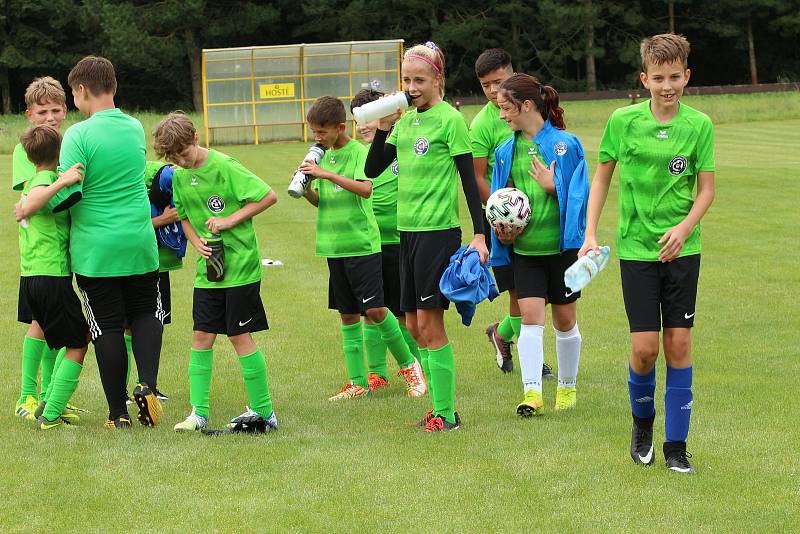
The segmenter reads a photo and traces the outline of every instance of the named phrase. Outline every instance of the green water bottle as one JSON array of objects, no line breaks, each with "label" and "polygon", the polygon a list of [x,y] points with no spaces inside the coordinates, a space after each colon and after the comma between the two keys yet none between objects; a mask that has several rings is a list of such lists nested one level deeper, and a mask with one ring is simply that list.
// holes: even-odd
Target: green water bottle
[{"label": "green water bottle", "polygon": [[207,246],[211,248],[211,256],[206,260],[207,266],[207,279],[211,282],[218,282],[224,280],[224,250],[222,237],[217,234],[212,234],[207,240]]}]

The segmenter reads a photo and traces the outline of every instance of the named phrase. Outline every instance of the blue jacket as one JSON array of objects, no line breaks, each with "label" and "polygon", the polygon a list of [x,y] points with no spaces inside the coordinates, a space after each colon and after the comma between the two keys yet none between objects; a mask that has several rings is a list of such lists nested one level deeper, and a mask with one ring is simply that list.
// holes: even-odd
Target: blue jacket
[{"label": "blue jacket", "polygon": [[[173,167],[166,165],[157,172],[149,194],[152,218],[162,214],[167,205],[175,208],[172,185]],[[187,242],[181,223],[177,222],[156,229],[157,240],[159,245],[173,250],[178,258],[183,258],[186,252]]]},{"label": "blue jacket", "polygon": [[481,265],[479,256],[476,250],[468,247],[468,245],[462,245],[451,257],[449,265],[443,274],[439,284],[440,291],[449,300],[455,304],[457,310],[462,317],[462,322],[465,326],[469,326],[474,315],[477,304],[487,298],[491,301],[499,295],[496,285],[487,265]]},{"label": "blue jacket", "polygon": [[[560,250],[576,249],[582,246],[584,239],[589,188],[588,169],[583,148],[577,137],[565,131],[555,128],[548,119],[534,140],[548,166],[555,159],[554,180],[558,200],[561,232],[560,243]],[[512,137],[502,143],[495,151],[495,164],[493,169],[491,189],[492,193],[507,186],[513,161],[516,138],[522,132],[516,132]],[[493,266],[510,264],[511,246],[503,245],[492,231],[491,238],[492,244],[489,264]]]}]

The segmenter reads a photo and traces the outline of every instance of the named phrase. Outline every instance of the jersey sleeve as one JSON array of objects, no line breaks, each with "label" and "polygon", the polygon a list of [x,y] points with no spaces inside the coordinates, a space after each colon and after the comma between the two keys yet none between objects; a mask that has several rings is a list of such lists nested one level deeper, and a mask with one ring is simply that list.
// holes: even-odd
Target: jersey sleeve
[{"label": "jersey sleeve", "polygon": [[373,181],[365,175],[365,168],[366,160],[368,153],[368,149],[362,145],[360,146],[363,147],[359,149],[355,159],[355,168],[353,174],[353,179],[359,181]]},{"label": "jersey sleeve", "polygon": [[714,129],[710,119],[706,118],[703,123],[699,133],[699,137],[697,145],[697,156],[696,167],[697,171],[701,171],[711,172],[715,171]]},{"label": "jersey sleeve", "polygon": [[484,157],[488,157],[492,148],[492,144],[489,135],[488,128],[485,127],[485,123],[482,119],[482,115],[478,114],[473,121],[470,127],[470,136],[472,152],[474,158]]},{"label": "jersey sleeve", "polygon": [[601,139],[599,150],[598,160],[602,163],[619,160],[619,142],[620,138],[619,134],[620,120],[618,114],[614,112],[609,119],[606,126]]},{"label": "jersey sleeve", "polygon": [[472,152],[472,149],[469,130],[465,118],[460,113],[456,112],[447,122],[446,129],[446,142],[448,146],[450,156],[455,156]]},{"label": "jersey sleeve", "polygon": [[176,168],[173,174],[173,201],[178,217],[182,220],[188,218],[181,198],[183,174],[189,172],[184,169]]},{"label": "jersey sleeve", "polygon": [[390,132],[385,142],[387,144],[393,144],[396,148],[398,141],[398,130],[399,130],[398,126],[400,126],[403,121],[403,116],[397,122]]},{"label": "jersey sleeve", "polygon": [[225,172],[232,191],[239,202],[257,202],[263,199],[271,190],[270,186],[260,178],[250,171],[235,159],[229,158],[225,166]]},{"label": "jersey sleeve", "polygon": [[23,187],[23,183],[29,180],[35,173],[35,166],[28,160],[27,155],[21,143],[18,143],[14,149],[12,159],[12,189],[17,190],[21,190]]},{"label": "jersey sleeve", "polygon": [[[87,169],[87,159],[79,132],[73,126],[68,129],[64,136],[61,146],[59,161],[58,171],[62,172],[70,168],[76,163],[82,163],[84,166],[83,174],[85,179],[91,169]],[[83,182],[79,182],[68,187],[62,188],[53,198],[57,206],[72,198],[72,203],[77,200],[71,197],[77,196],[79,199],[82,195],[82,188]]]},{"label": "jersey sleeve", "polygon": [[[29,179],[30,181],[28,191],[36,187],[46,187],[51,185],[57,177],[49,173],[40,173]],[[54,201],[54,197],[53,197],[38,211],[52,212],[57,207],[59,203]]]}]

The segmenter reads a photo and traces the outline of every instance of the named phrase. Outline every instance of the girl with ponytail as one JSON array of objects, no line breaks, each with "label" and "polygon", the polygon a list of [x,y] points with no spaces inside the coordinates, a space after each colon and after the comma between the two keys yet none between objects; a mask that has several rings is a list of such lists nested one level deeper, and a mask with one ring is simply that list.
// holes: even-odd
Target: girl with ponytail
[{"label": "girl with ponytail", "polygon": [[500,114],[515,134],[496,149],[491,191],[513,186],[525,193],[531,202],[532,216],[526,228],[520,232],[497,225],[492,236],[491,265],[513,265],[514,279],[522,320],[518,349],[525,398],[515,409],[520,416],[542,415],[544,408],[542,389],[543,338],[546,303],[551,303],[558,365],[558,381],[555,410],[573,408],[576,403],[576,385],[582,340],[576,317],[576,301],[580,293],[570,293],[564,283],[564,272],[577,258],[577,251],[583,243],[589,187],[587,166],[582,145],[575,136],[565,131],[565,122],[557,91],[526,74],[515,74],[501,84],[497,97]]}]

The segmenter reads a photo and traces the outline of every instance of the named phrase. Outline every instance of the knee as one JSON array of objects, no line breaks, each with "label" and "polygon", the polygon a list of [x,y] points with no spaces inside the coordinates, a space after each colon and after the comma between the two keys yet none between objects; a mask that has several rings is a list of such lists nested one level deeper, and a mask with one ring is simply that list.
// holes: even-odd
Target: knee
[{"label": "knee", "polygon": [[643,343],[641,344],[635,344],[632,349],[632,353],[631,358],[634,363],[639,364],[634,367],[641,368],[649,368],[654,365],[659,353],[659,347],[657,343],[655,344]]},{"label": "knee", "polygon": [[371,308],[366,310],[365,314],[368,319],[374,323],[381,323],[385,320],[387,313],[387,308]]},{"label": "knee", "polygon": [[671,367],[685,367],[691,364],[691,340],[690,335],[686,332],[681,331],[677,332],[668,330],[665,330],[664,339],[664,349],[667,362]]},{"label": "knee", "polygon": [[192,338],[192,345],[194,349],[201,350],[207,350],[212,348],[213,346],[216,335],[212,333],[199,331],[194,331]]}]

